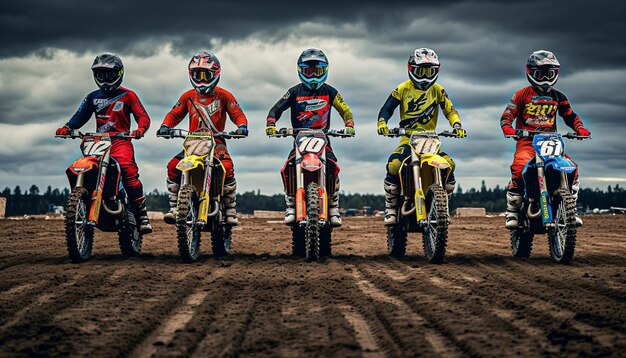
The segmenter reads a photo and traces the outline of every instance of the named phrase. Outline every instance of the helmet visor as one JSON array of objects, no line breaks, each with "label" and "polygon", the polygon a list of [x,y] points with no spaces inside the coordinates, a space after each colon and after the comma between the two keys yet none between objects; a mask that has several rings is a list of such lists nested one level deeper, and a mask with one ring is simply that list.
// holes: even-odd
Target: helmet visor
[{"label": "helmet visor", "polygon": [[560,68],[556,67],[539,67],[537,68],[530,69],[530,73],[535,80],[540,81],[553,81],[558,76]]},{"label": "helmet visor", "polygon": [[190,71],[190,75],[195,82],[200,83],[207,83],[211,81],[218,75],[219,75],[219,71],[215,70],[216,71],[204,69],[194,69]]},{"label": "helmet visor", "polygon": [[115,81],[119,76],[120,70],[103,68],[104,69],[95,69],[93,70],[94,76],[99,82],[109,83]]},{"label": "helmet visor", "polygon": [[309,78],[321,78],[327,73],[328,69],[328,64],[320,61],[314,64],[309,64],[305,63],[299,64],[298,70],[302,73],[304,77]]},{"label": "helmet visor", "polygon": [[439,66],[409,66],[409,70],[416,78],[425,79],[431,79],[435,77],[439,71]]}]

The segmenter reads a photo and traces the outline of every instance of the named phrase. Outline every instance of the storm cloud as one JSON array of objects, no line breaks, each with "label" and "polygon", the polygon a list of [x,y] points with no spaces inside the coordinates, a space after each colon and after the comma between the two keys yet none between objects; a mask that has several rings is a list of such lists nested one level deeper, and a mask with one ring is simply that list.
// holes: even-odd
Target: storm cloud
[{"label": "storm cloud", "polygon": [[[355,113],[357,138],[333,141],[342,169],[343,189],[350,192],[381,192],[385,161],[397,142],[376,135],[375,123],[378,110],[394,87],[406,80],[406,61],[410,52],[417,47],[432,47],[440,56],[443,68],[438,82],[446,88],[470,136],[465,140],[444,140],[443,147],[457,161],[459,181],[464,188],[477,187],[484,178],[489,186],[507,184],[514,143],[503,138],[498,123],[504,106],[515,91],[527,85],[524,70],[526,58],[535,49],[553,50],[563,66],[557,87],[567,94],[574,108],[595,136],[592,141],[567,141],[567,152],[579,163],[584,186],[601,187],[626,180],[622,117],[626,110],[626,47],[623,43],[626,30],[619,1],[598,1],[592,5],[582,1],[481,1],[395,2],[363,1],[358,4],[337,2],[327,6],[289,2],[108,1],[104,2],[62,1],[48,2],[10,1],[0,4],[0,187],[25,184],[64,186],[63,168],[78,154],[78,143],[51,139],[54,129],[67,121],[86,94],[95,88],[89,68],[94,56],[101,51],[116,51],[126,63],[124,85],[136,91],[153,119],[152,130],[135,145],[142,178],[147,189],[164,189],[165,164],[179,149],[181,143],[154,138],[155,129],[182,92],[190,88],[186,70],[187,61],[195,51],[208,48],[217,54],[223,66],[221,85],[235,95],[250,121],[251,137],[229,143],[241,189],[273,193],[282,190],[277,172],[292,144],[287,140],[268,140],[264,135],[264,120],[268,110],[287,89],[298,82],[294,62],[303,48],[322,47],[330,59],[329,83],[338,89]],[[447,120],[440,114],[439,129],[447,128]],[[332,113],[335,128],[341,124],[338,114]],[[286,112],[277,125],[288,125]],[[397,112],[389,123],[397,125]],[[561,132],[569,130],[560,122]]]}]

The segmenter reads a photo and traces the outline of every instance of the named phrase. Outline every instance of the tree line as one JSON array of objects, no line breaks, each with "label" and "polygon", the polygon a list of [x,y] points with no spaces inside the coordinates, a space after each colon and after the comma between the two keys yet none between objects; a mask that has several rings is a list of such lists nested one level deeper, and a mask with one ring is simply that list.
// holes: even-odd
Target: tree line
[{"label": "tree line", "polygon": [[[14,216],[44,214],[50,211],[53,206],[65,206],[69,193],[69,189],[65,188],[61,190],[48,186],[43,194],[35,184],[28,189],[23,191],[21,187],[17,186],[12,190],[7,187],[2,191],[1,196],[7,198],[6,216]],[[506,189],[499,186],[492,188],[486,188],[484,180],[479,190],[474,188],[464,191],[460,185],[450,199],[450,211],[460,207],[483,207],[488,212],[503,212],[506,208],[505,195]],[[618,185],[608,186],[606,190],[585,188],[580,190],[578,202],[578,206],[583,210],[598,208],[621,207],[626,207],[626,190]],[[239,212],[250,214],[255,210],[266,210],[281,211],[285,208],[284,195],[280,194],[269,195],[263,194],[258,190],[237,194],[237,206]],[[353,208],[358,209],[369,207],[373,210],[384,210],[384,195],[378,194],[342,193],[340,203],[343,209]],[[147,206],[150,211],[167,211],[169,207],[167,193],[159,191],[155,190],[146,194]]]}]

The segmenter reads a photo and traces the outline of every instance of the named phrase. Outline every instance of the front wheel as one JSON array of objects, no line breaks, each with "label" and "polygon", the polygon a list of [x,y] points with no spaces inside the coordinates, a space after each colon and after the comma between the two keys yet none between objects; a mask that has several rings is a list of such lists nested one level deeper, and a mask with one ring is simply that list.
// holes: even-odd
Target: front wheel
[{"label": "front wheel", "polygon": [[426,194],[426,209],[427,211],[426,224],[423,231],[423,241],[424,253],[429,262],[438,264],[443,262],[445,255],[448,232],[448,227],[450,220],[448,210],[448,198],[446,193],[442,187],[438,184],[432,184],[429,188]]},{"label": "front wheel", "polygon": [[216,257],[222,257],[228,255],[230,251],[232,239],[232,227],[229,225],[222,225],[220,224],[212,231],[211,236],[211,242],[213,254]]},{"label": "front wheel", "polygon": [[91,256],[94,236],[94,227],[88,223],[89,208],[91,200],[86,189],[82,187],[75,187],[69,195],[65,217],[66,246],[72,262],[78,263],[88,259]]},{"label": "front wheel", "polygon": [[198,212],[199,204],[198,195],[195,188],[191,185],[185,185],[180,189],[178,198],[176,220],[176,228],[179,251],[182,261],[187,263],[196,261],[200,253],[200,244],[201,232],[198,226]]},{"label": "front wheel", "polygon": [[514,257],[530,257],[532,249],[533,239],[533,234],[524,231],[520,229],[516,229],[511,231],[511,243],[512,253]]},{"label": "front wheel", "polygon": [[118,232],[118,239],[121,252],[123,257],[137,256],[141,253],[142,243],[142,236],[139,232],[136,219],[127,206],[124,213],[125,217],[120,226]]},{"label": "front wheel", "polygon": [[305,256],[308,261],[313,261],[320,257],[320,243],[319,220],[319,191],[317,183],[312,182],[307,186],[306,195],[306,214],[305,237]]},{"label": "front wheel", "polygon": [[569,191],[563,188],[559,188],[553,195],[551,205],[554,215],[554,228],[548,230],[549,248],[551,257],[555,262],[565,264],[569,263],[572,259],[574,254],[577,234],[576,225],[576,209],[574,199]]}]

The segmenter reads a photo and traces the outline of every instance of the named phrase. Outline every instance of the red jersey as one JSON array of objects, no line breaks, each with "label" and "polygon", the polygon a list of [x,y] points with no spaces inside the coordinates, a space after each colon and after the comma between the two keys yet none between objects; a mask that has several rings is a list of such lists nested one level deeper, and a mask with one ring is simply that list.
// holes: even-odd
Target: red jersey
[{"label": "red jersey", "polygon": [[175,128],[189,113],[189,131],[195,131],[201,128],[211,129],[213,133],[224,131],[226,118],[227,113],[231,120],[238,127],[242,125],[247,125],[247,119],[233,95],[228,91],[219,87],[215,87],[211,94],[200,94],[195,89],[191,89],[182,94],[178,101],[169,113],[164,117],[163,123],[170,128]]},{"label": "red jersey", "polygon": [[138,97],[133,91],[121,86],[117,89],[106,93],[100,90],[93,91],[84,99],[77,111],[66,125],[72,129],[76,129],[81,128],[90,118],[93,113],[96,117],[96,127],[98,132],[114,134],[120,132],[129,132],[131,128],[131,113],[137,123],[138,128],[147,131],[150,125],[150,119]]},{"label": "red jersey", "polygon": [[511,99],[501,118],[500,123],[501,127],[506,126],[513,126],[513,122],[515,121],[514,129],[533,130],[556,131],[556,114],[562,117],[566,125],[575,130],[584,125],[578,116],[573,110],[566,96],[561,92],[555,89],[551,89],[548,93],[544,95],[538,94],[531,85],[516,92]]}]

